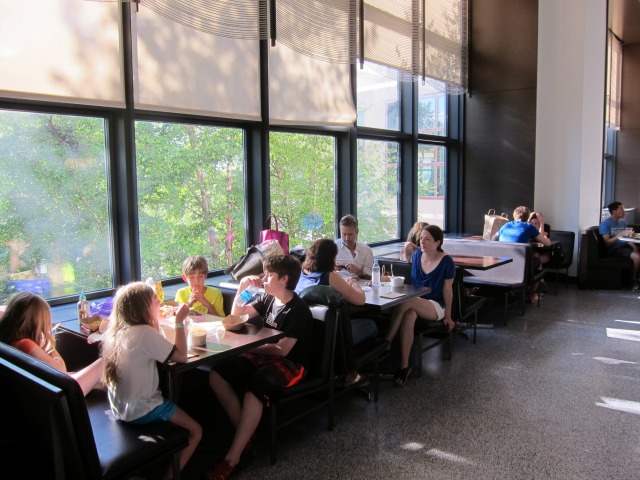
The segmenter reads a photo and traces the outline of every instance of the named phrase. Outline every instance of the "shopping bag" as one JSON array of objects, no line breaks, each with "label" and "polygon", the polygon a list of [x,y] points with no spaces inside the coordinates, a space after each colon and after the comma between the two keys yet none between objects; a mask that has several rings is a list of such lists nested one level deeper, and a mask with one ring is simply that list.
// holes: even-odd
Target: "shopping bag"
[{"label": "shopping bag", "polygon": [[274,239],[270,239],[264,241],[257,246],[262,253],[264,258],[279,255],[284,255],[284,251],[278,240]]},{"label": "shopping bag", "polygon": [[[265,222],[265,229],[260,232],[260,242],[273,239],[278,241],[281,246],[285,255],[289,253],[289,238],[288,234],[284,232],[279,230],[279,219],[275,214],[271,213]],[[275,220],[275,230],[271,228],[271,219]]]},{"label": "shopping bag", "polygon": [[484,217],[483,240],[491,240],[501,227],[509,221],[508,215],[506,213],[502,213],[502,215],[496,215],[494,209],[490,209]]},{"label": "shopping bag", "polygon": [[263,261],[265,257],[260,249],[256,246],[251,246],[235,263],[225,270],[225,274],[230,274],[235,281],[239,281],[243,278],[250,275],[259,275],[263,273]]}]

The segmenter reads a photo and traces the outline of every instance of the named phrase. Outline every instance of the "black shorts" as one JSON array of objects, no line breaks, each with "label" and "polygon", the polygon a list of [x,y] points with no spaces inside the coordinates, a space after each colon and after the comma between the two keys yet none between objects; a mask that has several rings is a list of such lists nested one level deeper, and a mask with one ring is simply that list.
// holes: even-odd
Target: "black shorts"
[{"label": "black shorts", "polygon": [[267,355],[259,355],[247,353],[228,360],[213,368],[222,378],[235,388],[242,391],[249,391],[266,404],[270,398],[275,398],[285,388],[294,385],[304,378],[307,370],[284,357]]},{"label": "black shorts", "polygon": [[619,247],[609,252],[609,256],[614,257],[628,258],[633,252],[634,251],[632,247],[628,245],[624,245],[624,246]]}]

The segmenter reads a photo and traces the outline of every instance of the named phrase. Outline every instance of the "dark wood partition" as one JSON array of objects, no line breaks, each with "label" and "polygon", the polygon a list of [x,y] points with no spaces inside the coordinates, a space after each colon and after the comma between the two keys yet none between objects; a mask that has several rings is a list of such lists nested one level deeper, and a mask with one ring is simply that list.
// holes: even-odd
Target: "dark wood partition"
[{"label": "dark wood partition", "polygon": [[464,167],[464,199],[463,232],[478,233],[482,231],[483,215],[490,207],[510,214],[518,204],[533,207],[535,162],[538,4],[537,0],[470,0],[470,67],[469,92],[466,97]]},{"label": "dark wood partition", "polygon": [[[638,166],[640,162],[640,112],[640,61],[640,42],[623,46],[623,54],[621,114],[620,130],[618,134],[616,169],[615,200],[623,202],[626,207],[635,207],[640,211],[640,184],[637,178]],[[640,214],[636,213],[635,223],[640,222]]]}]

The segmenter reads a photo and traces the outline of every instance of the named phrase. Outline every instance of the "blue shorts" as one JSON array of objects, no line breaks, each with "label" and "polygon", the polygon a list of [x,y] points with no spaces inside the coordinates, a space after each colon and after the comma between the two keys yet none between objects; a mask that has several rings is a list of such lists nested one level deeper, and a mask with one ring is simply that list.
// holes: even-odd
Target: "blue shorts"
[{"label": "blue shorts", "polygon": [[137,419],[133,420],[128,423],[141,425],[159,421],[169,421],[175,413],[177,409],[177,405],[169,400],[164,400],[164,402],[143,416]]}]

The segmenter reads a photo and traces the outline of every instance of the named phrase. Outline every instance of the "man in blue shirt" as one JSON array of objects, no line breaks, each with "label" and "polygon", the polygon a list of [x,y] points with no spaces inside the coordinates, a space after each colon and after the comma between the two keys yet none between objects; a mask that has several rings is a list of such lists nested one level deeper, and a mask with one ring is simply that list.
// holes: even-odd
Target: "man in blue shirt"
[{"label": "man in blue shirt", "polygon": [[[540,231],[532,224],[528,222],[530,215],[530,210],[525,206],[519,206],[514,210],[513,215],[514,220],[502,226],[496,235],[499,241],[521,243],[528,243],[533,240],[547,247],[551,246],[550,239],[544,236],[544,219],[540,217]],[[531,285],[528,301],[531,303],[535,303],[539,284],[536,282]],[[534,252],[533,261],[533,270],[541,270],[541,260],[538,252]]]},{"label": "man in blue shirt", "polygon": [[599,226],[599,232],[608,248],[609,255],[617,257],[630,258],[633,262],[633,277],[634,281],[633,290],[635,292],[640,291],[640,283],[638,279],[638,273],[640,270],[640,255],[638,248],[635,244],[623,241],[618,237],[633,235],[633,229],[628,228],[624,219],[625,213],[623,204],[620,202],[612,202],[607,207],[610,213],[610,217],[602,221]]},{"label": "man in blue shirt", "polygon": [[514,220],[503,225],[498,232],[497,235],[499,241],[522,243],[527,243],[532,240],[542,244],[547,247],[551,246],[550,240],[544,236],[544,220],[540,221],[541,226],[539,230],[528,221],[530,214],[529,209],[525,206],[519,206],[514,210],[513,215]]}]

